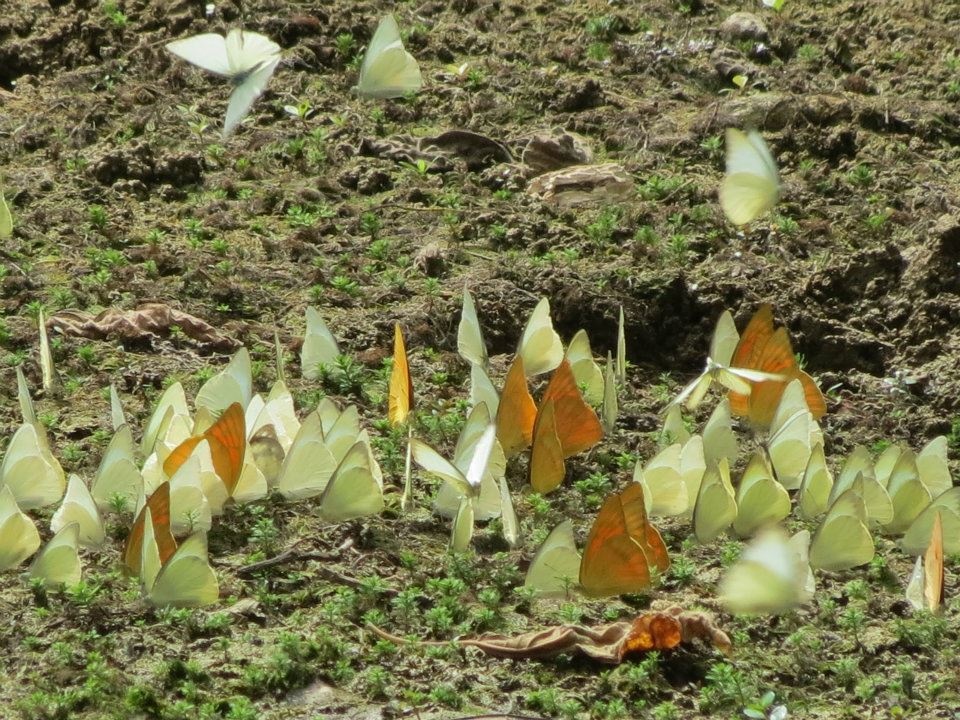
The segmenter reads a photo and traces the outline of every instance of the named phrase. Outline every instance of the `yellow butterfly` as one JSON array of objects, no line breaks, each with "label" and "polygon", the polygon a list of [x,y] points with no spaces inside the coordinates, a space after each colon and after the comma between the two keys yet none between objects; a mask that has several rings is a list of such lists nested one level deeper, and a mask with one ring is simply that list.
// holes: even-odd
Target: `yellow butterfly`
[{"label": "yellow butterfly", "polygon": [[719,193],[720,204],[728,219],[735,225],[746,225],[767,212],[777,203],[780,191],[779,176],[776,163],[766,143],[756,130],[742,131],[730,127],[726,133],[726,172]]},{"label": "yellow butterfly", "polygon": [[534,555],[525,577],[524,587],[530,590],[536,597],[565,597],[577,585],[580,571],[581,557],[576,547],[571,520],[564,520],[552,530]]},{"label": "yellow butterfly", "polygon": [[306,330],[301,351],[301,364],[302,374],[305,379],[314,380],[319,377],[321,366],[328,366],[334,363],[340,354],[336,340],[324,322],[319,312],[315,308],[306,307]]},{"label": "yellow butterfly", "polygon": [[60,506],[51,519],[51,529],[55,534],[70,525],[77,525],[77,541],[85,547],[98,548],[102,546],[106,539],[106,533],[98,507],[86,485],[79,476],[72,474],[69,478],[66,493]]},{"label": "yellow butterfly", "polygon": [[12,492],[8,486],[0,486],[0,571],[16,567],[37,551],[41,543],[39,534],[32,520],[20,509]]},{"label": "yellow butterfly", "polygon": [[549,302],[546,298],[541,298],[528,320],[518,346],[517,355],[522,359],[525,372],[528,377],[536,376],[550,371],[559,366],[564,356],[564,352],[562,343],[552,324]]},{"label": "yellow butterfly", "polygon": [[733,614],[782,614],[810,600],[813,594],[813,578],[807,556],[810,539],[809,532],[802,531],[790,539],[778,525],[766,529],[760,533],[748,544],[738,561],[726,572],[719,585],[720,602]]},{"label": "yellow butterfly", "polygon": [[810,563],[812,567],[832,571],[839,571],[866,564],[873,558],[875,551],[873,539],[868,528],[868,516],[863,494],[864,485],[862,477],[858,477],[849,488],[841,493],[830,505],[825,517],[813,536],[810,548]]},{"label": "yellow butterfly", "polygon": [[753,455],[744,472],[736,492],[737,516],[733,523],[734,532],[741,537],[751,536],[762,527],[777,523],[789,515],[791,508],[791,500],[785,488],[774,478],[772,470],[764,455],[758,452]]},{"label": "yellow butterfly", "polygon": [[153,606],[198,607],[215,603],[219,596],[219,586],[214,572],[208,563],[206,538],[204,534],[198,532],[189,536],[166,561],[162,562],[154,532],[150,508],[146,507],[141,552],[141,591],[146,601]]},{"label": "yellow butterfly", "polygon": [[37,579],[46,587],[51,588],[63,585],[72,586],[81,582],[82,569],[78,551],[78,541],[80,530],[78,523],[71,523],[64,526],[50,539],[31,564],[29,575],[31,579]]}]

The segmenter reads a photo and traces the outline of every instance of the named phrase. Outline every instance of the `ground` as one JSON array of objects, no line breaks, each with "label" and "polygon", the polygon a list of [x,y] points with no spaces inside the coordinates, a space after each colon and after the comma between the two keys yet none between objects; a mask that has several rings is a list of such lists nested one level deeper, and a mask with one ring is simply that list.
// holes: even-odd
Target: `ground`
[{"label": "ground", "polygon": [[[732,618],[716,601],[716,580],[741,546],[732,539],[697,547],[679,520],[661,524],[675,567],[649,596],[613,601],[532,602],[516,591],[539,540],[563,517],[572,518],[582,543],[603,493],[628,481],[634,460],[651,457],[664,403],[701,368],[715,318],[730,307],[741,327],[760,302],[772,302],[798,353],[830,398],[823,427],[832,466],[858,443],[876,451],[892,441],[918,448],[937,434],[949,435],[955,476],[960,448],[960,112],[959,8],[955,3],[787,0],[780,13],[751,3],[639,0],[635,2],[303,2],[272,0],[218,3],[208,18],[201,2],[157,0],[72,3],[12,0],[0,20],[0,182],[15,216],[15,235],[2,245],[0,420],[7,438],[20,422],[13,368],[21,363],[32,388],[40,387],[36,317],[161,303],[198,318],[251,349],[260,392],[275,380],[274,337],[278,335],[298,409],[305,414],[323,394],[360,407],[391,488],[383,517],[329,527],[302,504],[271,499],[229,510],[212,531],[209,550],[221,582],[221,603],[198,611],[150,611],[115,565],[128,518],[111,518],[112,545],[86,557],[85,584],[71,591],[34,592],[16,571],[0,575],[3,622],[0,716],[31,718],[172,718],[453,717],[496,712],[551,717],[738,717],[770,690],[794,717],[953,717],[960,702],[955,562],[949,566],[944,617],[911,614],[902,593],[911,562],[890,538],[878,538],[878,559],[868,567],[821,577],[813,604],[780,618]],[[470,373],[455,351],[462,287],[475,298],[498,378],[538,297],[549,297],[556,327],[565,339],[585,327],[599,356],[615,348],[617,308],[625,308],[629,371],[618,428],[593,452],[570,462],[568,483],[544,505],[523,494],[523,462],[509,472],[524,539],[510,551],[492,526],[480,530],[471,554],[450,556],[447,523],[430,514],[431,481],[419,477],[413,513],[398,509],[404,438],[384,427],[386,366],[395,321],[405,328],[419,412],[417,432],[446,450],[455,438]],[[190,394],[230,355],[230,343],[204,342],[176,329],[150,337],[89,339],[54,332],[54,355],[64,390],[35,395],[64,469],[91,478],[109,437],[109,383],[139,429],[164,385],[181,379]],[[579,659],[511,662],[456,647],[395,646],[361,629],[370,620],[394,632],[437,641],[487,630],[520,632],[562,622],[628,618],[651,603],[708,610],[734,639],[732,659],[700,644],[610,669]],[[227,141],[218,136],[229,87],[165,52],[165,41],[242,24],[280,42],[285,59],[248,121]],[[621,163],[636,188],[615,203],[559,209],[527,194],[521,149],[532,134],[575,132],[598,160]],[[715,198],[723,170],[723,132],[729,126],[759,128],[781,167],[784,194],[774,213],[739,232],[724,219]],[[407,99],[371,101],[352,95],[360,55],[382,14],[393,11],[424,74],[424,91]],[[322,382],[301,380],[298,349],[309,304],[319,309],[350,359]],[[465,128],[500,142],[514,158],[421,160],[415,140]],[[720,25],[741,9],[761,17],[769,36],[731,38]],[[240,568],[296,546],[291,560],[250,574]],[[33,514],[46,537],[51,509]]]}]

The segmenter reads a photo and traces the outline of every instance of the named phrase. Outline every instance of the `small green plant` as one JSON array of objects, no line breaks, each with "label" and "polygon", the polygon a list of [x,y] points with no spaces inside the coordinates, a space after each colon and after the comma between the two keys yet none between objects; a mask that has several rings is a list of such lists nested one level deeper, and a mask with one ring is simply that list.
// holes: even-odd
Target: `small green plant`
[{"label": "small green plant", "polygon": [[358,283],[345,275],[337,275],[330,279],[330,284],[333,289],[348,295],[355,296],[359,294],[360,290]]},{"label": "small green plant", "polygon": [[798,59],[804,62],[811,63],[818,61],[821,55],[821,51],[817,46],[810,44],[802,44],[797,50],[797,55]]},{"label": "small green plant", "polygon": [[337,52],[345,61],[351,61],[357,46],[357,42],[354,36],[350,33],[342,33],[337,35],[334,42]]},{"label": "small green plant", "polygon": [[112,0],[106,0],[101,7],[108,20],[117,28],[122,28],[127,25],[128,19],[124,13],[118,8],[117,3]]},{"label": "small green plant", "polygon": [[850,184],[861,187],[865,187],[873,184],[874,180],[874,173],[871,167],[864,163],[860,163],[850,170],[846,175],[846,179]]},{"label": "small green plant", "polygon": [[88,220],[92,228],[101,231],[106,227],[108,220],[107,210],[101,205],[97,204],[93,204],[88,207],[87,212]]}]

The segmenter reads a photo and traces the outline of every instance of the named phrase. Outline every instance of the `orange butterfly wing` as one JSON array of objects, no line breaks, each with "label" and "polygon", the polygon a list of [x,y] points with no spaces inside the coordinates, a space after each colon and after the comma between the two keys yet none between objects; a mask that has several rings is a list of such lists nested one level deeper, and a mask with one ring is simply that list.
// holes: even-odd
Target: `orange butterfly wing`
[{"label": "orange butterfly wing", "polygon": [[399,323],[395,327],[393,366],[390,379],[388,397],[388,421],[394,425],[399,425],[405,422],[414,402],[412,383],[403,336]]},{"label": "orange butterfly wing", "polygon": [[569,362],[565,359],[553,374],[542,399],[542,404],[550,401],[554,403],[557,433],[565,458],[584,451],[596,445],[603,438],[603,429],[595,412],[584,400],[575,379]]},{"label": "orange butterfly wing", "polygon": [[537,413],[537,407],[529,391],[522,357],[517,354],[505,378],[497,413],[497,437],[507,460],[516,455],[531,444]]},{"label": "orange butterfly wing", "polygon": [[143,540],[146,509],[150,509],[155,538],[159,552],[161,565],[165,563],[175,551],[177,546],[170,529],[170,491],[169,482],[163,482],[152,494],[138,514],[129,533],[122,556],[122,564],[132,575],[139,576],[141,568],[141,553]]},{"label": "orange butterfly wing", "polygon": [[556,489],[563,481],[565,476],[564,453],[557,432],[554,404],[553,400],[547,400],[540,406],[534,427],[529,469],[529,481],[535,492],[546,494]]},{"label": "orange butterfly wing", "polygon": [[611,495],[605,501],[590,532],[580,566],[580,583],[584,592],[592,596],[606,596],[638,592],[648,588],[651,583],[651,568],[663,573],[669,566],[668,553],[658,531],[647,519],[644,502],[642,486],[631,482],[623,492]]},{"label": "orange butterfly wing", "polygon": [[223,412],[218,420],[205,432],[203,437],[208,440],[215,472],[227,488],[228,494],[232,495],[242,471],[246,444],[245,416],[240,404],[234,402]]},{"label": "orange butterfly wing", "polygon": [[190,456],[201,441],[205,439],[203,435],[198,435],[186,439],[170,452],[163,464],[163,471],[167,478],[172,478],[173,476]]},{"label": "orange butterfly wing", "polygon": [[740,367],[785,376],[783,381],[765,381],[752,383],[750,396],[730,391],[728,395],[732,414],[747,417],[751,425],[757,428],[769,427],[786,386],[792,379],[799,378],[803,384],[807,405],[816,420],[826,413],[825,399],[812,377],[798,368],[786,327],[773,328],[772,309],[769,304],[763,304],[756,312],[741,337],[731,361],[731,367]]},{"label": "orange butterfly wing", "polygon": [[943,536],[941,516],[939,512],[935,515],[930,541],[924,557],[924,596],[928,607],[933,614],[938,612],[943,599],[944,568],[943,563]]}]

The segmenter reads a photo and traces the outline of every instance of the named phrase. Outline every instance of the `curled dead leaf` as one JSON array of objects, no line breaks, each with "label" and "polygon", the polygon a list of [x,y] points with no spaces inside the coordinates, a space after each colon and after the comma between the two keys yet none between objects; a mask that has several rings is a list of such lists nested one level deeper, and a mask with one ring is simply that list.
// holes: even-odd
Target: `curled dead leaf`
[{"label": "curled dead leaf", "polygon": [[[562,625],[519,635],[486,634],[476,638],[463,638],[453,642],[464,647],[474,647],[493,657],[520,659],[545,659],[564,653],[581,654],[605,664],[619,664],[630,655],[654,651],[671,650],[683,643],[690,643],[699,638],[727,655],[733,649],[730,639],[709,617],[702,613],[683,611],[679,606],[662,611],[646,612],[631,621],[624,621],[592,628],[579,625]],[[381,637],[403,645],[411,642],[390,634],[372,625],[368,625],[369,629]],[[414,642],[413,644],[447,645],[441,642]]]},{"label": "curled dead leaf", "polygon": [[47,323],[48,327],[56,329],[63,333],[95,340],[116,339],[129,341],[152,342],[163,336],[168,336],[172,327],[176,326],[191,339],[217,350],[234,350],[240,346],[240,342],[221,333],[204,321],[189,314],[172,308],[165,304],[150,303],[133,310],[105,310],[94,317],[87,313],[71,310],[63,310],[50,317]]},{"label": "curled dead leaf", "polygon": [[590,204],[603,205],[616,203],[631,198],[634,192],[634,182],[623,167],[614,163],[595,165],[576,165],[540,175],[532,180],[527,188],[527,193],[540,198],[544,203],[561,208],[567,208]]}]

